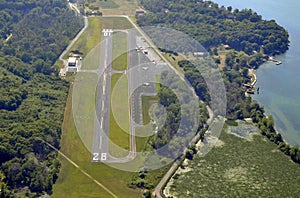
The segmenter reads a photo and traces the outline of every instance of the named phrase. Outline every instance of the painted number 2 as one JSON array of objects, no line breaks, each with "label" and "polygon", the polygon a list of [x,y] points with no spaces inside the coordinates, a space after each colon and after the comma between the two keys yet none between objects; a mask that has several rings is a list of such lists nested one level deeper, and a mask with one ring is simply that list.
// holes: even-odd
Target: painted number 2
[{"label": "painted number 2", "polygon": [[99,159],[99,153],[93,153],[93,161],[98,161]]}]

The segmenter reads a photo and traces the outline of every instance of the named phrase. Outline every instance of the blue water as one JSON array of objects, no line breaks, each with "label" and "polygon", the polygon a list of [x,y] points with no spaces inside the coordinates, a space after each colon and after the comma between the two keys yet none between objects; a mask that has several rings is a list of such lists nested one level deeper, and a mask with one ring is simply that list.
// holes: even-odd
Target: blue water
[{"label": "blue water", "polygon": [[260,87],[260,95],[255,95],[252,97],[265,107],[266,113],[269,115],[273,115],[276,128],[291,145],[300,145],[300,65],[300,0],[271,0],[251,0],[247,1],[241,0],[213,0],[220,5],[231,6],[239,9],[250,8],[259,14],[263,16],[264,19],[274,19],[282,26],[287,29],[290,35],[291,46],[288,52],[275,58],[282,61],[284,63],[278,66],[273,63],[266,63],[259,68],[256,72],[258,79],[256,87]]}]

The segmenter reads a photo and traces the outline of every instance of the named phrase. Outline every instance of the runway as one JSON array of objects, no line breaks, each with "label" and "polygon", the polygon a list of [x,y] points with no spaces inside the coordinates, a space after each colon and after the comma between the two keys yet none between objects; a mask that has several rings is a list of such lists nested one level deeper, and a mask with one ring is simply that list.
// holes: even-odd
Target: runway
[{"label": "runway", "polygon": [[[143,125],[142,108],[142,96],[145,95],[149,96],[157,94],[156,85],[156,75],[160,74],[165,64],[155,63],[155,61],[149,59],[149,55],[139,48],[142,45],[143,50],[148,50],[146,44],[142,44],[141,38],[137,36],[135,30],[128,30],[127,33],[128,45],[127,43],[128,51],[128,68],[124,72],[128,79],[128,93],[130,97],[130,136],[130,141],[129,156],[122,158],[116,158],[109,155],[109,146],[110,142],[109,137],[110,116],[110,105],[111,79],[112,73],[117,72],[112,70],[112,35],[103,32],[100,55],[99,69],[98,70],[100,74],[98,84],[96,98],[96,110],[94,122],[94,130],[92,150],[92,161],[95,162],[120,163],[130,161],[135,158],[136,154],[135,127]],[[153,53],[151,57],[153,57],[154,51]]]},{"label": "runway", "polygon": [[97,90],[96,105],[96,114],[94,120],[94,132],[92,152],[93,152],[93,157],[92,161],[104,161],[108,160],[109,156],[109,143],[110,109],[110,94],[111,80],[111,76],[112,68],[111,70],[112,56],[112,37],[103,33],[101,46],[99,67],[100,73],[104,74],[99,77]]}]

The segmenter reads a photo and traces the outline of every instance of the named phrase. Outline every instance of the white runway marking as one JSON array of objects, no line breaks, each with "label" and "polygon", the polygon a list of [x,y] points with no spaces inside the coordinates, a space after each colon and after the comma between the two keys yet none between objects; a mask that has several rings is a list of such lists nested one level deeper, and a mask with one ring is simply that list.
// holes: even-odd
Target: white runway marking
[{"label": "white runway marking", "polygon": [[100,127],[103,128],[103,116],[101,119]]},{"label": "white runway marking", "polygon": [[102,145],[102,136],[100,136],[99,149],[101,149]]},{"label": "white runway marking", "polygon": [[103,77],[103,95],[105,95],[106,85],[106,75],[104,72]]}]

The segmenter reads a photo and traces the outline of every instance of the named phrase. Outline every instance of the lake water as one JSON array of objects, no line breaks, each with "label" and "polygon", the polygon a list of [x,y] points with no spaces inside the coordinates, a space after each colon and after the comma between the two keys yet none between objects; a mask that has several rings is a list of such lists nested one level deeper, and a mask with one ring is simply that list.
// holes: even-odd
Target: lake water
[{"label": "lake water", "polygon": [[230,6],[241,9],[246,8],[250,8],[259,14],[263,16],[264,19],[274,19],[282,26],[287,29],[290,35],[290,48],[288,52],[280,56],[275,58],[283,62],[283,64],[278,66],[273,63],[264,63],[256,72],[258,79],[256,86],[260,88],[260,95],[255,95],[252,97],[265,107],[266,113],[273,115],[275,122],[276,128],[291,145],[300,145],[300,75],[300,0],[271,0],[251,0],[247,1],[237,0],[212,0],[220,5]]}]

